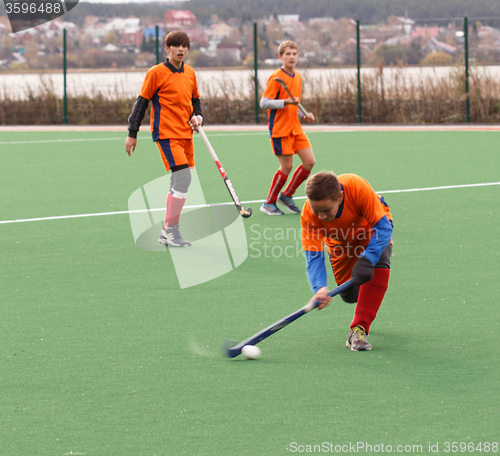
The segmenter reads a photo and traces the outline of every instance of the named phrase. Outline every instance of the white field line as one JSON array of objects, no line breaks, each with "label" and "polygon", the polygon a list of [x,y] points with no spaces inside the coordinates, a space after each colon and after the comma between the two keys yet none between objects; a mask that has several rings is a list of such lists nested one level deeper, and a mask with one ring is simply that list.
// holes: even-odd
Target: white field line
[{"label": "white field line", "polygon": [[[124,211],[107,212],[69,215],[34,218],[28,219],[6,220],[0,220],[0,225],[5,224],[29,222],[69,219],[91,217],[129,214],[134,213],[144,213],[160,211],[165,211],[165,207],[146,210]],[[500,182],[492,182],[490,183],[483,183],[456,185],[421,188],[405,189],[380,191],[376,191],[377,194],[404,193],[452,189],[480,187],[500,185]],[[185,206],[186,209],[191,208],[198,208],[210,206],[221,206],[235,204],[232,202],[225,202],[202,205],[197,205]],[[266,200],[252,200],[248,201],[243,201],[242,205],[257,203],[262,203]],[[305,195],[293,198],[298,199],[306,199]]]},{"label": "white field line", "polygon": [[[363,128],[353,127],[339,127],[321,128],[321,126],[314,127],[308,126],[303,126],[303,128],[308,134],[315,133],[329,133],[333,132],[340,133],[350,133],[364,131],[376,132],[405,131],[453,131],[455,132],[466,131],[496,132],[500,131],[500,126],[471,126],[467,127],[427,126],[422,127],[418,126],[408,126],[404,127],[392,126],[381,127],[375,126],[367,126]],[[124,129],[123,136],[112,138],[88,138],[66,139],[38,140],[10,141],[0,142],[0,145],[34,144],[84,142],[91,141],[125,141],[126,137],[126,129]],[[269,135],[268,130],[260,126],[258,132],[254,129],[243,132],[235,132],[229,129],[226,131],[218,131],[205,128],[205,131],[210,132],[209,137],[226,137],[249,136],[256,136]],[[138,140],[152,140],[150,136],[139,136]],[[199,137],[195,134],[194,138]]]},{"label": "white field line", "polygon": [[[125,142],[126,135],[124,132],[124,135],[120,137],[110,138],[81,138],[67,139],[35,140],[12,141],[8,141],[0,142],[0,145],[8,145],[31,144],[63,143],[81,142],[94,141],[121,141]],[[257,132],[235,133],[217,133],[208,135],[211,137],[224,137],[229,136],[233,137],[238,136],[251,136],[260,135],[258,136],[268,135],[267,131],[263,132]],[[136,138],[139,140],[150,140],[152,143],[152,138],[149,136],[143,136]],[[194,136],[195,139],[198,136]]]}]

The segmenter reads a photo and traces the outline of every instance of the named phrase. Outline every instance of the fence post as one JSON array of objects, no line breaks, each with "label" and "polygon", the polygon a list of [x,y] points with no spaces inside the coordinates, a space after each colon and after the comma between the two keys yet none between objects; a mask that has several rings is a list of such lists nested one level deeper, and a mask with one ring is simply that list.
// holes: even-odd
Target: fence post
[{"label": "fence post", "polygon": [[358,91],[357,95],[358,109],[358,123],[362,123],[362,115],[361,92],[361,78],[360,74],[361,64],[360,41],[360,22],[358,19],[356,22],[356,32],[357,54],[357,83]]},{"label": "fence post", "polygon": [[464,16],[464,39],[465,61],[465,85],[466,107],[466,123],[470,123],[470,103],[469,82],[469,60],[468,53],[469,55],[468,30],[468,18]]},{"label": "fence post", "polygon": [[254,71],[255,101],[255,123],[258,124],[259,122],[259,111],[258,88],[258,57],[257,34],[257,22],[254,22],[253,26],[254,42]]},{"label": "fence post", "polygon": [[67,67],[67,58],[66,60],[67,51],[66,29],[63,29],[63,124],[66,125],[67,123]]},{"label": "fence post", "polygon": [[156,25],[155,30],[155,41],[156,59],[156,64],[158,64],[160,63],[159,46],[159,27],[160,26]]}]

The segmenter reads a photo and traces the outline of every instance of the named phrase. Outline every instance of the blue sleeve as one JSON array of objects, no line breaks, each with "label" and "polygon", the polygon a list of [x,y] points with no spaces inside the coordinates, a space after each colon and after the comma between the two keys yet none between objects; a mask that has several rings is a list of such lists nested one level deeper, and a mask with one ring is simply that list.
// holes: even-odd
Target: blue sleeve
[{"label": "blue sleeve", "polygon": [[390,242],[392,237],[393,227],[392,222],[390,222],[386,215],[372,227],[374,231],[373,235],[365,251],[360,256],[365,256],[370,261],[373,266],[377,264],[383,252]]},{"label": "blue sleeve", "polygon": [[324,252],[308,251],[304,251],[306,259],[306,271],[307,277],[312,290],[314,294],[320,288],[328,286],[327,275],[324,260]]}]

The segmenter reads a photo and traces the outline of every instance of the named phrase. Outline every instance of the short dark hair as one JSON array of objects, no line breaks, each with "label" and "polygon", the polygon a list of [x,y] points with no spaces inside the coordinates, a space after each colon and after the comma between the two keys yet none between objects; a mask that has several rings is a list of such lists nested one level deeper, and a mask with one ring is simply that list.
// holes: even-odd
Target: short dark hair
[{"label": "short dark hair", "polygon": [[305,188],[308,199],[315,201],[320,201],[329,198],[336,201],[340,196],[341,190],[340,183],[336,175],[332,172],[319,172],[308,179]]},{"label": "short dark hair", "polygon": [[165,38],[165,46],[186,46],[189,50],[190,46],[190,38],[185,32],[177,30],[178,31],[173,31],[167,34]]}]

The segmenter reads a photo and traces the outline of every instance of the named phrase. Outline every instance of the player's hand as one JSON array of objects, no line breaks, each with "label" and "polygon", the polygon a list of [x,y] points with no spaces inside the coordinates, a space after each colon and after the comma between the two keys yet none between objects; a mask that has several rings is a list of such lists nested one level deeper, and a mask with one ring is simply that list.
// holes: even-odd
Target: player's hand
[{"label": "player's hand", "polygon": [[354,266],[352,272],[352,277],[356,285],[361,285],[370,281],[373,277],[374,272],[373,270],[373,266],[370,261],[366,257],[362,256],[363,257],[359,257]]},{"label": "player's hand", "polygon": [[131,155],[133,151],[134,153],[137,142],[137,138],[127,137],[125,143],[125,149],[129,156],[131,156]]},{"label": "player's hand", "polygon": [[203,124],[203,117],[200,115],[193,115],[189,122],[188,123],[191,127],[193,131],[198,131],[198,126],[202,126]]},{"label": "player's hand", "polygon": [[329,291],[328,287],[323,287],[319,289],[318,289],[314,296],[313,297],[310,302],[313,302],[320,299],[320,303],[317,309],[321,309],[329,305],[332,299],[332,297],[328,296]]},{"label": "player's hand", "polygon": [[304,120],[309,123],[313,123],[315,120],[314,114],[310,112],[309,113],[309,117],[305,116],[304,115]]},{"label": "player's hand", "polygon": [[284,100],[285,106],[288,105],[298,105],[300,101],[298,97],[290,97]]}]

